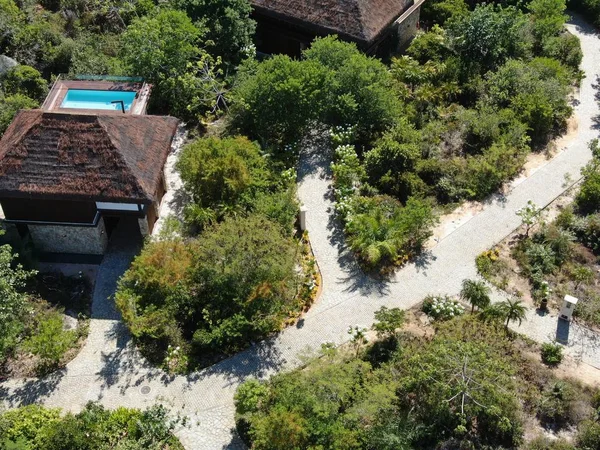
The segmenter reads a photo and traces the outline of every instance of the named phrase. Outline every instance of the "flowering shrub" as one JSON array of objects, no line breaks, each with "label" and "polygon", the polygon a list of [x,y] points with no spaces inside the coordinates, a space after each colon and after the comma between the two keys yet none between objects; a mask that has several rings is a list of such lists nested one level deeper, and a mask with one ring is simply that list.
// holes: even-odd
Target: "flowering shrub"
[{"label": "flowering shrub", "polygon": [[492,249],[483,252],[477,256],[476,261],[476,266],[479,272],[484,278],[488,279],[493,273],[493,267],[495,262],[498,261],[500,255],[498,249]]},{"label": "flowering shrub", "polygon": [[357,154],[354,146],[350,144],[354,137],[354,127],[350,126],[344,127],[335,127],[330,132],[331,141],[334,147],[333,163],[331,165],[334,181],[334,192],[336,200],[336,209],[344,221],[354,209],[354,200],[366,175]]},{"label": "flowering shrub", "polygon": [[170,373],[176,374],[177,373],[185,373],[187,369],[188,362],[188,358],[182,350],[180,346],[173,347],[172,345],[168,345],[167,354],[164,361],[164,365],[166,370]]},{"label": "flowering shrub", "polygon": [[339,126],[333,127],[330,131],[330,136],[333,146],[336,147],[342,145],[349,144],[353,142],[355,138],[355,127],[351,125],[345,126]]},{"label": "flowering shrub", "polygon": [[456,316],[458,316],[464,313],[464,307],[457,301],[447,296],[428,296],[424,301],[422,307],[422,311],[435,320],[448,320]]}]

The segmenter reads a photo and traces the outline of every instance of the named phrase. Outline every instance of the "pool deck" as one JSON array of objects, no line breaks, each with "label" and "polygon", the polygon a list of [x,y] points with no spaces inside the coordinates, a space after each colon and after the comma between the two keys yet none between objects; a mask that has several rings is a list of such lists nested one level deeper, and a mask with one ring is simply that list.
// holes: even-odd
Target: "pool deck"
[{"label": "pool deck", "polygon": [[146,109],[151,90],[151,85],[139,82],[87,81],[89,80],[59,80],[55,84],[42,105],[42,110],[47,111],[62,112],[74,114],[97,114],[100,112],[103,114],[123,114],[122,110],[105,110],[70,108],[61,108],[61,105],[69,89],[101,90],[106,91],[112,90],[117,91],[133,91],[138,93],[132,104],[130,109],[125,112],[125,114],[140,115],[146,114]]}]

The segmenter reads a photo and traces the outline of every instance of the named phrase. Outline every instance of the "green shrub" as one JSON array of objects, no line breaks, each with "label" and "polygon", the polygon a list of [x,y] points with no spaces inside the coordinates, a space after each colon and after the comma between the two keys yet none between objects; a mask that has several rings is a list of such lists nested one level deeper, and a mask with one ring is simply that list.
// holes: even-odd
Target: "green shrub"
[{"label": "green shrub", "polygon": [[597,450],[600,446],[600,422],[589,420],[585,420],[580,423],[578,428],[578,432],[576,438],[576,443],[578,448],[582,450]]},{"label": "green shrub", "polygon": [[269,392],[269,390],[265,384],[255,379],[249,379],[240,385],[235,393],[234,400],[236,409],[236,413],[242,415],[257,412],[261,407],[262,402],[265,400]]},{"label": "green shrub", "polygon": [[484,85],[484,101],[498,108],[510,108],[516,113],[516,118],[528,126],[533,145],[544,144],[549,137],[563,129],[572,111],[567,101],[567,97],[573,77],[569,70],[562,66],[558,61],[548,58],[536,58],[530,62],[515,60],[509,61],[496,72],[487,73]]},{"label": "green shrub", "polygon": [[586,175],[579,191],[576,197],[576,204],[585,214],[593,213],[600,209],[600,173],[595,171]]},{"label": "green shrub", "polygon": [[315,40],[309,49],[304,52],[302,60],[294,60],[286,56],[278,55],[256,64],[250,63],[241,69],[233,95],[236,102],[232,110],[233,122],[247,134],[258,139],[269,147],[281,151],[294,149],[288,145],[297,143],[308,130],[310,124],[318,120],[330,125],[355,125],[356,137],[367,144],[376,138],[397,119],[402,105],[394,93],[392,79],[385,65],[378,60],[368,57],[358,50],[355,44],[343,42],[332,36]]},{"label": "green shrub", "polygon": [[193,200],[202,207],[216,208],[222,205],[233,205],[242,201],[254,192],[268,188],[270,181],[270,173],[257,145],[242,137],[224,139],[212,138],[206,138],[200,139],[185,147],[177,164],[177,169],[180,173],[186,189],[193,195]]},{"label": "green shrub", "polygon": [[162,450],[166,449],[183,450],[182,446],[172,433],[179,420],[169,419],[167,410],[159,404],[144,411],[122,408],[111,411],[95,403],[88,403],[80,413],[76,414],[69,413],[59,418],[59,410],[46,408],[39,406],[28,406],[19,408],[0,414],[0,431],[7,447],[25,450],[65,450],[69,449],[92,450],[104,450],[110,448],[134,450]]},{"label": "green shrub", "polygon": [[22,109],[32,109],[39,106],[39,102],[21,94],[4,97],[0,96],[0,134],[4,133],[12,121],[17,112]]},{"label": "green shrub", "polygon": [[24,348],[41,358],[42,366],[50,368],[56,367],[64,356],[66,352],[74,346],[77,340],[77,333],[73,330],[64,330],[62,313],[60,311],[52,310],[42,316],[35,328],[33,334],[26,339],[24,343]]},{"label": "green shrub", "polygon": [[480,254],[476,257],[476,266],[479,274],[490,282],[492,278],[496,271],[496,263],[499,258],[499,252],[496,248],[491,250],[485,251]]},{"label": "green shrub", "polygon": [[524,448],[524,450],[576,450],[576,448],[569,442],[562,438],[558,439],[553,439],[545,437],[538,437],[529,442]]},{"label": "green shrub", "polygon": [[30,308],[28,302],[28,298],[23,292],[26,280],[36,273],[23,270],[22,265],[15,262],[16,256],[12,251],[11,245],[2,245],[0,248],[0,363],[3,363],[9,354],[13,351],[19,340],[20,336],[24,329],[25,319],[25,314],[29,312]]},{"label": "green shrub", "polygon": [[238,351],[253,340],[280,329],[286,319],[304,307],[303,300],[296,297],[301,276],[295,271],[299,253],[298,244],[278,225],[261,216],[253,215],[247,217],[227,218],[223,222],[208,229],[198,238],[186,242],[176,239],[148,243],[120,281],[116,301],[125,321],[149,358],[158,363],[165,362],[169,345],[174,348],[181,347],[181,352],[188,356],[191,348],[196,359],[193,363],[213,361],[216,356]]},{"label": "green shrub", "polygon": [[346,230],[350,246],[367,266],[371,268],[405,263],[413,253],[419,251],[431,234],[431,229],[436,220],[429,202],[410,197],[404,207],[396,200],[387,196],[377,196],[375,197],[357,197],[346,217]]},{"label": "green shrub", "polygon": [[563,358],[562,347],[560,344],[544,343],[541,348],[541,355],[542,361],[546,364],[551,366],[555,366],[561,363]]},{"label": "green shrub", "polygon": [[6,72],[0,79],[0,83],[4,89],[5,95],[10,96],[20,94],[39,101],[43,101],[48,91],[48,86],[46,82],[38,71],[32,67],[24,65],[19,65]]},{"label": "green shrub", "polygon": [[35,442],[38,435],[44,427],[51,427],[60,422],[60,411],[57,409],[48,409],[38,405],[28,405],[20,408],[6,411],[0,415],[0,436],[14,442],[21,440],[28,442]]},{"label": "green shrub", "polygon": [[415,169],[416,164],[420,157],[420,150],[416,144],[406,143],[401,143],[389,137],[386,137],[378,142],[376,146],[365,155],[365,169],[369,176],[369,182],[373,185],[378,187],[383,193],[394,196],[402,201],[406,201],[409,196],[419,193],[411,181],[410,175]]},{"label": "green shrub", "polygon": [[589,415],[590,411],[587,398],[575,385],[561,381],[557,381],[545,387],[538,402],[537,409],[537,415],[543,424],[561,427],[572,425],[578,423]]}]

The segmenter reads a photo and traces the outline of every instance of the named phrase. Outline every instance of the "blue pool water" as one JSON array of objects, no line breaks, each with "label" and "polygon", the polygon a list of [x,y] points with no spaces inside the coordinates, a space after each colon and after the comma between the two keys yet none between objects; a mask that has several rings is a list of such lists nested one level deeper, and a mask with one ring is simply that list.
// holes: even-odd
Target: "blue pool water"
[{"label": "blue pool water", "polygon": [[97,110],[120,110],[121,106],[120,103],[110,103],[113,101],[123,101],[126,112],[130,109],[137,92],[126,91],[92,90],[69,89],[61,105],[61,108],[90,109]]}]

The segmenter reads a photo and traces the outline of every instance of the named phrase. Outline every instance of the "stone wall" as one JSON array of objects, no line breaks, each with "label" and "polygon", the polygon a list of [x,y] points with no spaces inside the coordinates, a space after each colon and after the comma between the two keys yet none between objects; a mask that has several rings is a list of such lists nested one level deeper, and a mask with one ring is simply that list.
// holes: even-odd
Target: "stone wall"
[{"label": "stone wall", "polygon": [[399,20],[393,25],[396,26],[398,43],[397,41],[397,50],[400,51],[404,50],[412,40],[416,34],[418,30],[418,26],[420,18],[420,14],[421,6],[419,5],[411,14],[404,18],[401,22]]},{"label": "stone wall", "polygon": [[100,218],[97,225],[89,227],[53,225],[28,225],[29,230],[34,244],[37,249],[43,252],[56,253],[69,253],[80,254],[101,255],[105,253],[108,241],[103,218]]}]

